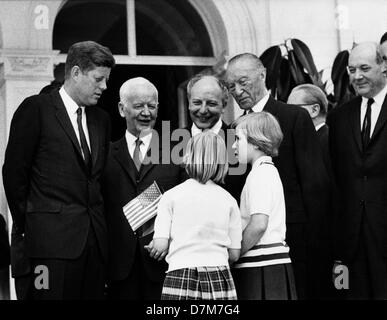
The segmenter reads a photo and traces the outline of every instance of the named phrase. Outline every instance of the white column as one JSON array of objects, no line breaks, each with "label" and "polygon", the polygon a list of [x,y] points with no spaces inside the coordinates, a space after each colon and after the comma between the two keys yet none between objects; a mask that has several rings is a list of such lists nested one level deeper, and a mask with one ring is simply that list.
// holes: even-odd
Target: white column
[{"label": "white column", "polygon": [[[4,152],[6,148],[12,117],[16,109],[25,98],[34,94],[38,94],[40,90],[54,79],[53,73],[55,57],[59,53],[55,51],[23,50],[11,49],[2,49],[0,52],[0,150],[3,150],[0,154],[0,163],[3,164],[4,160]],[[9,231],[12,229],[12,219],[8,210],[5,194],[3,187],[2,174],[0,177],[0,211],[4,213],[7,212],[7,223]],[[13,287],[13,280],[11,280],[11,298],[15,298]]]}]

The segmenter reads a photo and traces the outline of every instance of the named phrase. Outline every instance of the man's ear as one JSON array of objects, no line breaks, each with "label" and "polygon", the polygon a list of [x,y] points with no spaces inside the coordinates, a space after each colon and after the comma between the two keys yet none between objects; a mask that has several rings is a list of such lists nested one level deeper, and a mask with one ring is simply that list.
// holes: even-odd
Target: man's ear
[{"label": "man's ear", "polygon": [[312,108],[312,118],[313,118],[317,117],[320,113],[320,105],[318,104],[313,104],[311,110]]},{"label": "man's ear", "polygon": [[265,81],[266,77],[266,68],[262,68],[260,71],[260,77],[262,81]]},{"label": "man's ear", "polygon": [[122,101],[118,102],[118,110],[121,117],[125,118],[124,110],[123,112],[124,107],[123,103],[121,102]]},{"label": "man's ear", "polygon": [[76,81],[80,78],[79,77],[82,73],[81,68],[80,70],[79,66],[76,65],[72,67],[71,72],[71,78]]}]

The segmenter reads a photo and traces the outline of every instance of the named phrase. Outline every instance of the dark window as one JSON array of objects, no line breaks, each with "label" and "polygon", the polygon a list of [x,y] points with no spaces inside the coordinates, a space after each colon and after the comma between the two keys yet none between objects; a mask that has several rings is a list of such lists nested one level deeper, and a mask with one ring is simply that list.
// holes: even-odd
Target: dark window
[{"label": "dark window", "polygon": [[135,5],[136,29],[137,55],[144,55],[188,56],[213,56],[211,42],[206,28],[201,18],[194,8],[190,5],[188,1],[176,0],[136,0]]},{"label": "dark window", "polygon": [[128,54],[126,6],[126,0],[69,0],[60,11],[57,16],[55,21],[53,33],[53,48],[62,52],[60,53],[67,53],[69,47],[76,42],[88,40],[92,40],[109,47],[113,54],[120,54],[124,55]]}]

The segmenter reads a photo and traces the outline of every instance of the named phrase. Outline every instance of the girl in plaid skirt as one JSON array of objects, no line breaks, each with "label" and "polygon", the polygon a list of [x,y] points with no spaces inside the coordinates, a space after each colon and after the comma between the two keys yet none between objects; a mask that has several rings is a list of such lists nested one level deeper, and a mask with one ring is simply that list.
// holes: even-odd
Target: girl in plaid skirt
[{"label": "girl in plaid skirt", "polygon": [[228,263],[238,260],[241,243],[241,219],[239,210],[236,200],[226,191],[215,183],[223,182],[228,169],[227,153],[223,139],[218,135],[210,131],[206,131],[191,138],[187,146],[187,152],[185,156],[185,166],[190,179],[164,193],[158,205],[158,212],[155,223],[153,242],[147,247],[151,257],[160,260],[166,257],[169,266],[163,287],[161,300],[181,300],[192,299],[215,300],[233,300],[237,298],[233,280]]}]

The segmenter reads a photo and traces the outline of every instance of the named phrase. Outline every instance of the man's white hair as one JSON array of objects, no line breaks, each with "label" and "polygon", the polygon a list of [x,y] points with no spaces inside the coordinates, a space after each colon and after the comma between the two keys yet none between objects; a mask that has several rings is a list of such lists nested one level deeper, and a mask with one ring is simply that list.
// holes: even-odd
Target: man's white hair
[{"label": "man's white hair", "polygon": [[135,91],[137,87],[142,86],[146,86],[150,88],[154,91],[157,96],[158,96],[158,91],[154,84],[152,83],[148,80],[142,77],[137,77],[128,80],[121,85],[119,92],[120,100],[122,101],[126,99],[130,96],[131,93]]}]

